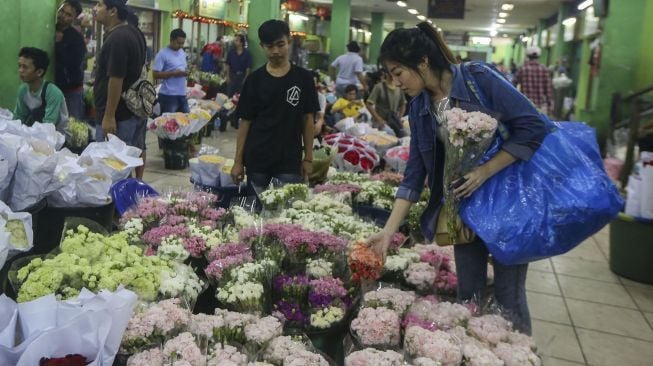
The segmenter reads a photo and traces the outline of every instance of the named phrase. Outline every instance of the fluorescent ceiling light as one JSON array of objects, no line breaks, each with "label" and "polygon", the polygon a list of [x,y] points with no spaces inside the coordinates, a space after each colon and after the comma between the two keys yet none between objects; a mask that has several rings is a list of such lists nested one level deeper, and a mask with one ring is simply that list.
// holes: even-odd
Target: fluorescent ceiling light
[{"label": "fluorescent ceiling light", "polygon": [[513,10],[514,6],[514,4],[506,3],[507,4],[503,4],[501,8],[502,10],[509,11]]},{"label": "fluorescent ceiling light", "polygon": [[502,24],[506,23],[506,19],[500,18],[501,19],[497,19],[496,22],[500,24]]},{"label": "fluorescent ceiling light", "polygon": [[508,17],[509,14],[505,12],[499,12],[498,15],[501,19],[502,18]]},{"label": "fluorescent ceiling light", "polygon": [[427,18],[423,15],[418,15],[417,18],[422,21],[425,21]]},{"label": "fluorescent ceiling light", "polygon": [[504,39],[505,38],[508,38],[508,34],[503,34]]},{"label": "fluorescent ceiling light", "polygon": [[428,19],[427,22],[432,25],[433,24],[432,20]]},{"label": "fluorescent ceiling light", "polygon": [[442,32],[442,28],[438,27],[437,30],[438,32]]},{"label": "fluorescent ceiling light", "polygon": [[496,36],[498,32],[496,31],[498,30],[491,30],[490,32],[490,36],[492,37]]},{"label": "fluorescent ceiling light", "polygon": [[592,5],[593,5],[593,0],[586,0],[578,4],[577,9],[579,10],[583,10],[587,8]]},{"label": "fluorescent ceiling light", "polygon": [[416,9],[408,9],[408,12],[411,14],[415,15],[419,13]]},{"label": "fluorescent ceiling light", "polygon": [[523,37],[522,40],[522,41],[526,43],[530,41],[531,39],[530,37],[526,36],[527,37]]},{"label": "fluorescent ceiling light", "polygon": [[310,19],[306,16],[301,14],[292,13],[288,15],[290,16],[290,18],[298,19],[299,20],[307,21]]},{"label": "fluorescent ceiling light", "polygon": [[575,24],[577,20],[575,17],[570,17],[572,18],[568,18],[562,21],[562,24],[566,26],[571,26]]},{"label": "fluorescent ceiling light", "polygon": [[397,1],[396,4],[397,6],[401,7],[405,7],[408,5],[405,2],[401,1]]},{"label": "fluorescent ceiling light", "polygon": [[365,30],[363,29],[357,29],[358,32],[365,32]]}]

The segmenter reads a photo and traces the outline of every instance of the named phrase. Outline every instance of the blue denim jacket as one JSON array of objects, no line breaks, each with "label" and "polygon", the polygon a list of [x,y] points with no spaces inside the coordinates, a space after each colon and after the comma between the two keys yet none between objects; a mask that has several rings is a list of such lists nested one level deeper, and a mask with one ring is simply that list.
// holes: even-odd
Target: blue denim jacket
[{"label": "blue denim jacket", "polygon": [[[547,133],[549,123],[546,117],[542,116],[531,102],[517,90],[501,75],[489,66],[482,63],[473,62],[462,65],[452,65],[453,80],[450,95],[450,104],[467,111],[479,111],[490,115],[497,119],[509,132],[509,137],[503,142],[502,149],[519,159],[529,160],[540,145]],[[435,234],[435,225],[443,195],[444,146],[436,140],[436,122],[430,111],[432,104],[430,95],[424,91],[411,100],[409,117],[411,134],[410,154],[403,180],[395,197],[413,202],[417,202],[426,180],[431,190],[430,202],[421,218],[421,228],[426,238],[432,240]]]}]

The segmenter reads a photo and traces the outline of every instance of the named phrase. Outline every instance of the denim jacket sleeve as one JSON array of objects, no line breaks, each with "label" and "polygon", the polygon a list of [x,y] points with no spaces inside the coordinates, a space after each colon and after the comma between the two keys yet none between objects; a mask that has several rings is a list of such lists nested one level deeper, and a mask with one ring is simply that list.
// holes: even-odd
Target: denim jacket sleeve
[{"label": "denim jacket sleeve", "polygon": [[533,104],[504,78],[486,67],[470,67],[471,72],[488,103],[490,108],[499,114],[501,121],[507,128],[511,135],[503,144],[502,149],[521,160],[529,160],[541,144],[547,133],[547,127],[549,123],[545,117],[539,113]]},{"label": "denim jacket sleeve", "polygon": [[413,202],[417,202],[424,187],[425,180],[427,175],[427,171],[419,149],[418,133],[415,126],[419,121],[419,117],[413,118],[416,115],[411,111],[410,117],[411,117],[410,125],[411,135],[412,137],[410,143],[409,158],[406,165],[406,169],[404,173],[404,177],[399,187],[395,197],[407,200]]}]

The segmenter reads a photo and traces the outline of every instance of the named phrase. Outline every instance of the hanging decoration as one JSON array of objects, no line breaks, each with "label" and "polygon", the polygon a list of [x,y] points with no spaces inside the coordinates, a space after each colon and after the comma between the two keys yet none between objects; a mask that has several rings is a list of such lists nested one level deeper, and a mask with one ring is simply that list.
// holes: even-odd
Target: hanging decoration
[{"label": "hanging decoration", "polygon": [[248,28],[250,26],[245,23],[235,23],[215,18],[200,16],[191,14],[179,9],[172,12],[172,17],[175,18],[186,19],[190,19],[194,22],[204,23],[209,24],[215,24],[233,28],[238,29]]}]

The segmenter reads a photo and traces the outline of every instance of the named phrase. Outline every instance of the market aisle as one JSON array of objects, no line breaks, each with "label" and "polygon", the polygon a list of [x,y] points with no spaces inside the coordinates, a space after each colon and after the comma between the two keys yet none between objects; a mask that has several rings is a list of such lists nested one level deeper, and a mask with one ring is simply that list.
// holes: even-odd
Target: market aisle
[{"label": "market aisle", "polygon": [[[609,270],[609,232],[607,227],[566,255],[531,264],[528,276],[527,287],[535,337],[546,366],[563,366],[580,365],[603,366],[625,365],[630,366],[650,366],[653,359],[653,286],[630,281],[615,275]],[[175,188],[190,189],[190,169],[180,170],[164,170],[162,157],[158,149],[156,136],[148,132],[147,145],[149,154],[144,179],[161,192]],[[213,133],[212,137],[203,139],[203,143],[219,148],[223,156],[232,158],[235,150],[236,130],[229,129],[224,133]]]}]

